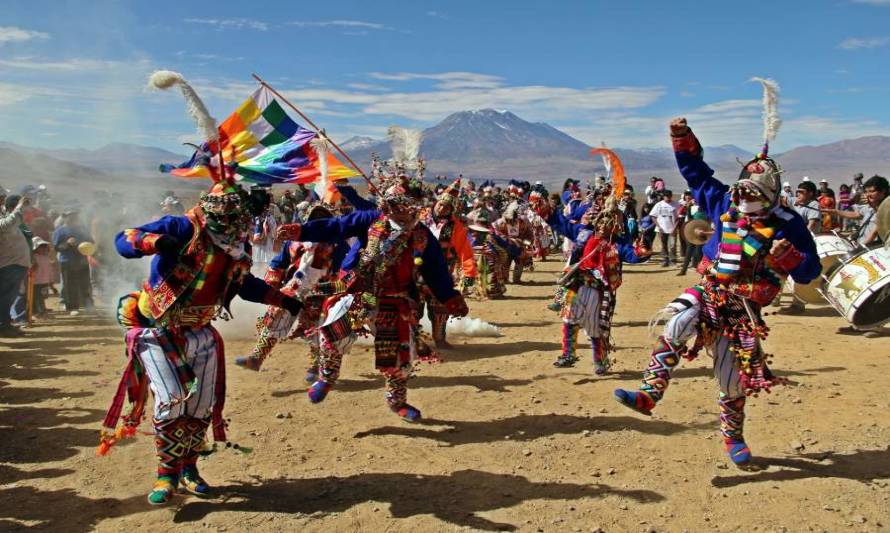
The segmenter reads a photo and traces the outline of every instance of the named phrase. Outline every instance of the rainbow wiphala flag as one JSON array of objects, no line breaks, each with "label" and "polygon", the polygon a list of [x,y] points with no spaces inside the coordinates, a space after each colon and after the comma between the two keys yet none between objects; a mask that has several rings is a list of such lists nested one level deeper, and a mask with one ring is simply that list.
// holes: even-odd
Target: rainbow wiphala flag
[{"label": "rainbow wiphala flag", "polygon": [[[317,134],[301,126],[290,117],[272,92],[262,85],[223,122],[219,126],[219,143],[205,144],[202,148],[215,155],[221,146],[226,164],[236,163],[235,171],[243,180],[260,184],[299,183],[306,184],[316,182],[320,177],[318,154],[310,142]],[[203,164],[197,152],[190,160],[177,166],[161,165],[161,171],[182,177],[210,177],[205,158]],[[328,180],[339,181],[359,174],[339,161],[334,155],[328,153]],[[216,165],[219,159],[214,156],[209,164]]]}]

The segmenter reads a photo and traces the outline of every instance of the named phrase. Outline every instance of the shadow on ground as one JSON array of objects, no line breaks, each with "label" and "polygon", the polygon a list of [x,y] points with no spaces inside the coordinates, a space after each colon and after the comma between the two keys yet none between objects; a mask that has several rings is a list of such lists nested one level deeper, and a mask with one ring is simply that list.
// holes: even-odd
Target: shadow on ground
[{"label": "shadow on ground", "polygon": [[528,500],[570,500],[616,496],[642,503],[663,501],[664,497],[651,490],[618,489],[604,484],[587,485],[562,483],[534,482],[518,475],[498,474],[476,470],[464,470],[445,475],[421,475],[405,473],[369,473],[340,478],[334,477],[302,479],[255,479],[254,484],[221,486],[222,502],[196,501],[188,503],[178,510],[173,521],[178,523],[195,522],[214,512],[321,513],[342,512],[358,504],[371,501],[388,503],[393,518],[405,518],[420,515],[431,515],[450,524],[485,530],[516,530],[518,525],[490,520],[477,513],[512,507]]},{"label": "shadow on ground", "polygon": [[890,478],[890,448],[879,450],[860,450],[847,454],[830,452],[803,454],[795,458],[785,457],[778,458],[764,457],[755,457],[754,467],[760,471],[749,474],[716,477],[712,479],[712,486],[723,488],[741,485],[749,483],[791,481],[806,479],[847,479],[867,483],[874,480]]},{"label": "shadow on ground", "polygon": [[[510,392],[512,387],[519,387],[531,384],[535,379],[506,379],[488,374],[483,375],[465,376],[433,376],[419,375],[410,380],[409,385],[410,389],[427,388],[470,387],[476,388],[476,392]],[[358,392],[380,390],[385,386],[382,377],[370,376],[370,379],[359,380],[345,379],[339,379],[334,388],[334,392]],[[297,389],[271,392],[272,397],[285,397],[305,393],[306,387]]]},{"label": "shadow on ground", "polygon": [[523,415],[497,420],[471,421],[453,421],[433,419],[422,419],[421,426],[445,426],[441,429],[413,426],[386,426],[356,433],[355,438],[363,438],[373,436],[402,436],[412,438],[427,438],[451,446],[502,441],[507,437],[515,441],[527,441],[558,434],[576,434],[585,430],[614,431],[629,430],[647,434],[669,435],[686,431],[694,431],[713,428],[713,421],[688,425],[656,420],[646,420],[626,416],[604,417],[589,417],[570,415],[547,414],[545,415]]}]

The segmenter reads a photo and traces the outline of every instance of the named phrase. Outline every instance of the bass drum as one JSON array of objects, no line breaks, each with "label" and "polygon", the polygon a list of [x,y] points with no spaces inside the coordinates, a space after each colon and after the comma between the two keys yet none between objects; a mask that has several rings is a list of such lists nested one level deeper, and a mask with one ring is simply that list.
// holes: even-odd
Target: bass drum
[{"label": "bass drum", "polygon": [[[855,251],[856,246],[833,232],[813,235],[822,267],[822,274],[830,272],[843,257]],[[823,281],[821,277],[817,277],[816,279],[807,284],[796,284],[791,280],[791,290],[795,297],[809,304],[825,303],[825,299],[820,291]]]},{"label": "bass drum", "polygon": [[876,248],[863,251],[850,257],[823,276],[824,280],[822,292],[831,305],[850,323],[861,328],[878,327],[890,320],[890,249],[881,246]]}]

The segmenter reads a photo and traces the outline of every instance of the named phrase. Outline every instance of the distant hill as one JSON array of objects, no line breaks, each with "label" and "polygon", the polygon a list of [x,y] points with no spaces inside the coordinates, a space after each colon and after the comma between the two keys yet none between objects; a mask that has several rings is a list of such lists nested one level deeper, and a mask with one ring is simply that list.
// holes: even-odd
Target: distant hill
[{"label": "distant hill", "polygon": [[[483,110],[456,112],[423,132],[421,154],[426,160],[429,175],[463,176],[476,179],[481,178],[541,180],[551,184],[560,183],[566,178],[588,178],[604,172],[600,158],[590,156],[590,146],[547,124],[529,122],[508,111]],[[205,182],[184,180],[161,174],[156,170],[160,163],[178,163],[189,156],[147,146],[115,143],[93,150],[45,150],[0,143],[0,182],[9,187],[18,183],[63,183],[81,188],[122,187],[131,192],[135,180],[143,187],[196,190],[206,186]],[[853,173],[890,175],[890,137],[872,136],[840,141],[826,145],[798,147],[775,156],[785,169],[785,179],[796,184],[805,175],[815,179],[827,178],[831,182],[849,181]],[[637,187],[645,186],[648,176],[659,175],[674,189],[686,187],[677,170],[673,153],[666,138],[663,146],[639,149],[614,148],[621,158],[631,183]],[[738,175],[740,164],[753,156],[754,150],[731,145],[705,147],[705,159],[721,179],[729,181]],[[357,163],[367,169],[373,152],[387,159],[392,154],[387,141],[357,135],[340,144]]]},{"label": "distant hill", "polygon": [[[569,177],[589,177],[605,171],[600,159],[590,156],[590,146],[545,123],[534,123],[526,121],[511,112],[484,109],[451,114],[436,125],[424,130],[421,153],[427,161],[430,174],[456,175],[462,173],[468,177],[523,178],[551,183],[560,182]],[[649,149],[615,149],[634,181],[640,184],[642,176],[659,175],[679,185],[680,179],[671,149],[665,147]],[[387,141],[364,137],[353,137],[341,145],[359,165],[366,165],[373,152],[387,159],[392,155]],[[712,164],[719,168],[733,166],[737,169],[736,157],[751,157],[743,149],[731,145],[708,148]]]},{"label": "distant hill", "polygon": [[130,195],[139,190],[159,191],[169,189],[177,191],[191,191],[207,187],[203,181],[190,181],[159,173],[157,169],[159,162],[181,162],[185,156],[156,148],[127,144],[111,144],[96,150],[56,150],[38,149],[0,142],[0,185],[14,191],[28,184],[35,185],[44,184],[52,191],[65,191],[67,195],[83,196],[95,191],[115,191]]}]

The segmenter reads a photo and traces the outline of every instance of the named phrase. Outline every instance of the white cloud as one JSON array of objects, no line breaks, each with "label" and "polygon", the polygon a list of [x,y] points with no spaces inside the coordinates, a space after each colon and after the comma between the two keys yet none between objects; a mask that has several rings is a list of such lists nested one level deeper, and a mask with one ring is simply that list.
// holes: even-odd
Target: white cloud
[{"label": "white cloud", "polygon": [[351,83],[347,85],[347,87],[358,90],[377,91],[390,91],[389,88],[382,85],[363,83]]},{"label": "white cloud", "polygon": [[11,105],[27,100],[30,96],[26,88],[9,84],[0,84],[0,106]]},{"label": "white cloud", "polygon": [[875,38],[847,38],[838,45],[839,48],[847,50],[870,49],[882,47],[890,45],[890,37],[879,37]]},{"label": "white cloud", "polygon": [[890,0],[852,0],[853,3],[866,4],[878,6],[890,6]]},{"label": "white cloud", "polygon": [[[47,87],[24,84],[0,83],[0,106],[6,105],[11,106],[27,100],[34,97],[51,97],[64,95],[62,91]],[[68,111],[64,109],[60,111]]]},{"label": "white cloud", "polygon": [[287,24],[299,27],[334,27],[358,29],[377,30],[391,30],[393,29],[383,24],[371,22],[355,20],[331,20],[327,21],[292,21]]},{"label": "white cloud", "polygon": [[23,42],[36,39],[47,39],[50,37],[48,33],[24,29],[12,26],[0,26],[0,45],[10,42]]},{"label": "white cloud", "polygon": [[56,61],[42,61],[29,57],[18,57],[10,59],[0,59],[0,67],[4,67],[12,69],[20,69],[24,70],[66,72],[108,69],[120,66],[123,62],[80,58],[74,58]]},{"label": "white cloud", "polygon": [[269,24],[265,22],[257,20],[244,18],[220,19],[186,18],[185,22],[189,23],[213,26],[220,30],[227,29],[251,29],[259,31],[267,31],[269,28]]}]

